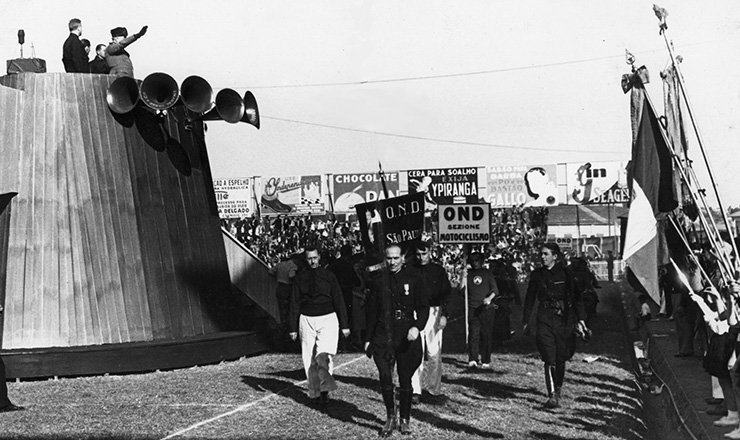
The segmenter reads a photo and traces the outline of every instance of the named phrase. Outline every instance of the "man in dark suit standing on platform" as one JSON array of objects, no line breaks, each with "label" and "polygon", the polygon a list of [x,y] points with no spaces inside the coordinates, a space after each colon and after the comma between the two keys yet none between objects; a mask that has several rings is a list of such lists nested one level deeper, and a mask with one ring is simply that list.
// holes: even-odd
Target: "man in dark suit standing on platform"
[{"label": "man in dark suit standing on platform", "polygon": [[[15,405],[9,400],[8,395],[8,391],[6,382],[6,378],[5,365],[0,357],[0,413],[5,412],[18,411],[26,409],[20,406]],[[2,305],[0,305],[0,313],[2,313],[4,309]]]},{"label": "man in dark suit standing on platform", "polygon": [[63,45],[63,56],[62,60],[65,68],[65,72],[70,73],[88,73],[88,57],[79,38],[82,34],[82,25],[81,20],[74,18],[69,21],[69,28],[70,32],[69,36]]}]

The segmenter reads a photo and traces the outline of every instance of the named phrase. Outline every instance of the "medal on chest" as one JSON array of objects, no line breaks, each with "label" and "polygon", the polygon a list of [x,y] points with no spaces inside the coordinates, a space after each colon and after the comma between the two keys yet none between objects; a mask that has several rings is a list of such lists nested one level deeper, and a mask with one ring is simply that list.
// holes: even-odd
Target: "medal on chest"
[{"label": "medal on chest", "polygon": [[404,284],[404,295],[408,296],[410,293],[409,288],[409,284]]}]

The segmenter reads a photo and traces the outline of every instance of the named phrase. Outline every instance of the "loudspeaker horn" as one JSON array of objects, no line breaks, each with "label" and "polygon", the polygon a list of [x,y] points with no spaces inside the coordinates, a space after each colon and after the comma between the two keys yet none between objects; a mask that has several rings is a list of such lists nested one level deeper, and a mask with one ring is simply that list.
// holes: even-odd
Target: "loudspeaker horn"
[{"label": "loudspeaker horn", "polygon": [[133,110],[136,106],[139,100],[139,88],[136,80],[130,77],[119,77],[110,85],[107,93],[106,100],[109,107],[113,112],[120,114],[124,114]]},{"label": "loudspeaker horn", "polygon": [[254,96],[251,91],[247,91],[245,94],[243,99],[245,107],[245,112],[243,116],[240,121],[248,123],[254,126],[258,129],[260,128],[260,123],[259,112],[256,100]]},{"label": "loudspeaker horn", "polygon": [[139,92],[141,100],[149,107],[155,110],[165,110],[171,107],[177,103],[179,96],[179,90],[177,82],[170,75],[160,72],[156,72],[147,76],[142,83]]},{"label": "loudspeaker horn", "polygon": [[244,102],[238,92],[227,88],[219,91],[216,96],[214,108],[208,112],[198,117],[191,120],[191,122],[200,121],[219,120],[223,120],[230,123],[237,123],[241,121],[245,114],[245,109]]},{"label": "loudspeaker horn", "polygon": [[180,92],[183,104],[191,111],[197,113],[207,112],[213,105],[213,89],[207,81],[201,77],[193,75],[186,78],[182,83],[180,88]]}]

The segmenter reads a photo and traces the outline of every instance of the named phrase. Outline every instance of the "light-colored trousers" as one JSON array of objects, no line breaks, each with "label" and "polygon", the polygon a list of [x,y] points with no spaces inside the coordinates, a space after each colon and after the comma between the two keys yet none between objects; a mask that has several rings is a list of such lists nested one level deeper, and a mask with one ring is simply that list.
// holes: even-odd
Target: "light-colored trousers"
[{"label": "light-colored trousers", "polygon": [[422,345],[425,355],[424,359],[412,377],[412,386],[414,394],[421,394],[423,389],[433,395],[438,395],[442,394],[441,378],[442,378],[442,352],[443,330],[436,327],[440,317],[440,306],[430,307],[429,317],[425,327],[421,332]]},{"label": "light-colored trousers", "polygon": [[299,330],[304,368],[308,381],[308,397],[313,398],[319,397],[321,392],[333,391],[338,389],[333,377],[333,361],[332,356],[336,354],[339,334],[339,323],[336,313],[332,312],[331,314],[316,316],[310,316],[300,315],[299,324]]}]

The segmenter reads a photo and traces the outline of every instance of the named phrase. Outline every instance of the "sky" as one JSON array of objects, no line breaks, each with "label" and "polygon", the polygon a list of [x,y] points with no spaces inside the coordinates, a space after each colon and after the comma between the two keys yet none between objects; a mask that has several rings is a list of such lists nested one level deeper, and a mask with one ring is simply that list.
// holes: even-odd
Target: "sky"
[{"label": "sky", "polygon": [[[482,166],[524,165],[629,160],[630,148],[629,96],[620,90],[621,75],[630,71],[623,54],[627,48],[652,74],[647,90],[661,115],[663,94],[659,73],[670,60],[651,1],[633,0],[616,1],[468,1],[464,2],[373,0],[270,1],[220,0],[207,1],[129,0],[115,5],[97,1],[3,0],[1,53],[7,60],[21,56],[16,30],[25,29],[24,56],[46,59],[48,72],[62,72],[61,53],[70,17],[83,20],[83,36],[94,44],[110,42],[110,29],[125,25],[131,34],[148,24],[148,33],[128,48],[138,78],[164,71],[180,82],[192,74],[204,77],[217,91],[223,88],[254,92],[260,109],[261,130],[244,123],[209,122],[206,140],[214,178],[377,171],[379,161],[385,170]],[[667,35],[681,59],[689,102],[724,206],[740,206],[740,2],[733,1],[660,0],[669,14]],[[691,138],[689,154],[711,204],[717,206],[698,140]]]}]

